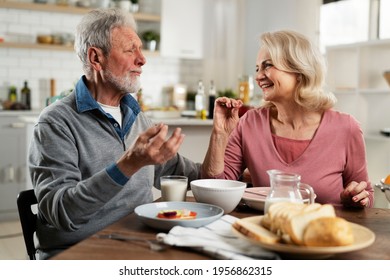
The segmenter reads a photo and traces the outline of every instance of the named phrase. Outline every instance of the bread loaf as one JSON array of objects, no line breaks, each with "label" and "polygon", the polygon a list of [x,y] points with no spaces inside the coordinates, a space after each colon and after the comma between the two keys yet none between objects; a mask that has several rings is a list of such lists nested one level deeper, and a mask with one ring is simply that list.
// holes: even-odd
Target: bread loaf
[{"label": "bread loaf", "polygon": [[268,210],[267,214],[263,216],[260,220],[256,220],[256,216],[250,219],[239,220],[233,225],[237,230],[251,238],[269,244],[273,244],[278,242],[291,243],[303,246],[343,246],[352,244],[354,241],[351,226],[346,220],[336,217],[335,211],[333,206],[329,204],[322,205],[317,203],[311,204],[300,204],[289,202],[280,202],[271,205]]},{"label": "bread loaf", "polygon": [[352,244],[354,241],[354,236],[350,224],[344,219],[337,217],[323,217],[311,221],[307,226],[303,236],[303,243],[307,246],[319,246],[323,247],[330,246],[344,246]]},{"label": "bread loaf", "polygon": [[285,232],[289,235],[293,243],[300,245],[304,245],[303,236],[305,231],[308,224],[312,221],[322,217],[336,217],[335,212],[333,206],[329,204],[325,204],[320,207],[310,211],[303,211],[300,213],[291,217],[286,223],[286,228]]}]

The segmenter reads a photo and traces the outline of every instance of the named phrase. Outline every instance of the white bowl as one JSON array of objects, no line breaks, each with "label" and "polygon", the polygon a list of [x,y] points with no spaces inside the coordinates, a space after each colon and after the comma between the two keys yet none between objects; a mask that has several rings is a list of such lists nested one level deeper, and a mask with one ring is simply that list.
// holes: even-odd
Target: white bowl
[{"label": "white bowl", "polygon": [[191,189],[193,193],[194,197],[197,202],[206,203],[216,205],[223,209],[225,214],[229,213],[233,211],[240,201],[243,195],[246,188],[246,183],[238,181],[231,180],[217,179],[202,179],[196,180],[190,182]]}]

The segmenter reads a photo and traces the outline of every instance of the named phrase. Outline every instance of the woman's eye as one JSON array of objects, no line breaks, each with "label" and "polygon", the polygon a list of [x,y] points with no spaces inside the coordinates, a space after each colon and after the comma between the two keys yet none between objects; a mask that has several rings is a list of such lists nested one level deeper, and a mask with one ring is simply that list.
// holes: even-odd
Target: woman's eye
[{"label": "woman's eye", "polygon": [[261,71],[265,71],[274,66],[272,63],[267,62],[263,62],[259,68],[257,65],[256,69],[256,73]]}]

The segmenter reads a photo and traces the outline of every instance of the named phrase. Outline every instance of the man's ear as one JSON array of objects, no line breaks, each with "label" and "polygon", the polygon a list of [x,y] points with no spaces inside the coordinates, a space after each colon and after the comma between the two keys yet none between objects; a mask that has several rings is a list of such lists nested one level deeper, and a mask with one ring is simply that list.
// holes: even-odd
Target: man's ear
[{"label": "man's ear", "polygon": [[102,65],[104,57],[101,49],[94,47],[90,47],[88,50],[88,58],[90,63],[95,70],[98,71],[102,70]]}]

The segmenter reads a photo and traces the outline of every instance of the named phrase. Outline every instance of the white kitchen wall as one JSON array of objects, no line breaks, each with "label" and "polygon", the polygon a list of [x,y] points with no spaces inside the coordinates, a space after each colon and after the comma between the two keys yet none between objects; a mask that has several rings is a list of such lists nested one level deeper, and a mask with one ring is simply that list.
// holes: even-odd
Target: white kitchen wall
[{"label": "white kitchen wall", "polygon": [[[259,46],[259,36],[264,32],[273,31],[281,29],[288,29],[297,31],[302,33],[309,37],[314,42],[319,42],[319,16],[322,0],[271,0],[246,0],[245,22],[246,30],[245,29],[244,54],[245,62],[244,69],[247,75],[253,75],[255,71],[255,61]],[[258,90],[257,85],[254,90]]]},{"label": "white kitchen wall", "polygon": [[[57,94],[72,87],[82,74],[81,65],[74,51],[59,51],[11,48],[0,48],[0,99],[7,99],[9,85],[14,85],[20,90],[25,80],[27,80],[32,91],[32,108],[39,111],[44,105],[44,100],[49,94],[49,82],[52,78],[56,80],[56,89]],[[158,107],[162,101],[162,88],[177,83],[185,83],[191,88],[195,88],[198,80],[201,76],[202,62],[198,60],[183,60],[171,58],[164,58],[152,55],[148,57],[141,80],[146,101]],[[0,9],[0,35],[7,37],[11,35],[16,37],[34,41],[37,34],[42,33],[68,32],[73,34],[82,15],[77,15],[62,13],[49,13],[45,12],[11,9]],[[159,1],[142,1],[142,12],[155,13],[155,9],[160,9]]]}]

